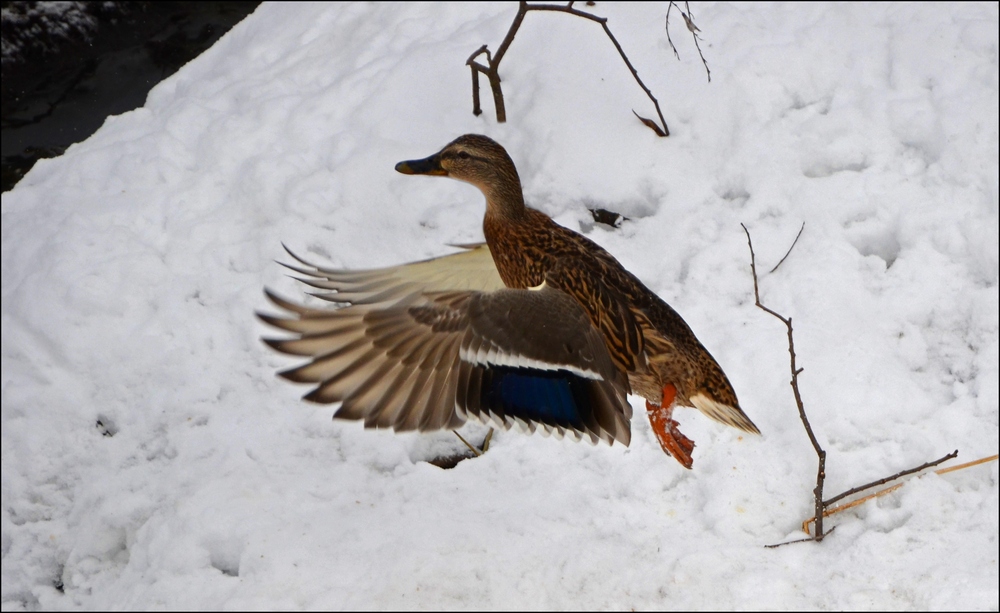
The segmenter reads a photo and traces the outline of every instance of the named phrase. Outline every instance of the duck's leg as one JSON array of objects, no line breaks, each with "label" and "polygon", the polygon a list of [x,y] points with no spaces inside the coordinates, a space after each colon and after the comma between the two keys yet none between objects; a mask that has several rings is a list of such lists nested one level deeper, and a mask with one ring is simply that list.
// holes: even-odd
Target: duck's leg
[{"label": "duck's leg", "polygon": [[646,400],[647,414],[652,428],[664,452],[678,460],[686,468],[691,469],[693,464],[691,457],[695,444],[678,430],[678,422],[672,419],[672,412],[677,390],[672,384],[664,385],[661,402],[658,407]]}]

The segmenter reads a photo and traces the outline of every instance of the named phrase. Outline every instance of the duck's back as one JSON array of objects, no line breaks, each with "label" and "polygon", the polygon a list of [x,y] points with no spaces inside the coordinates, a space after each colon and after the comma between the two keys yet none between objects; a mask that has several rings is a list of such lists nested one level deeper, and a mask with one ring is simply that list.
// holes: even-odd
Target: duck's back
[{"label": "duck's back", "polygon": [[545,214],[533,209],[527,209],[526,219],[515,221],[490,219],[489,215],[484,221],[484,230],[500,275],[507,287],[526,288],[536,287],[546,281],[547,273],[567,267],[567,263],[572,263],[573,269],[564,273],[579,284],[599,285],[607,290],[609,300],[627,306],[638,326],[652,329],[684,345],[701,346],[691,329],[676,311],[621,265],[615,257],[590,239],[556,223]]}]

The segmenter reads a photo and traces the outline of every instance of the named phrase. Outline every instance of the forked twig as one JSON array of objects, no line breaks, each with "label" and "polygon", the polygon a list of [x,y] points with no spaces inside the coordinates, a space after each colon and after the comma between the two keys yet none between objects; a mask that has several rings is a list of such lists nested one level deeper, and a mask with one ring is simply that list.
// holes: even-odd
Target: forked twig
[{"label": "forked twig", "polygon": [[788,344],[790,357],[791,385],[800,417],[814,449],[818,457],[818,465],[816,486],[813,491],[814,495],[814,501],[816,528],[815,540],[820,540],[824,537],[823,528],[823,488],[825,480],[825,467],[826,453],[819,444],[812,429],[805,411],[798,386],[798,376],[804,369],[796,367],[796,356],[794,348],[793,328],[791,318],[786,318],[763,305],[760,300],[758,278],[755,265],[755,256],[749,231],[744,224],[741,224],[747,236],[751,255],[751,269],[754,286],[755,305],[783,322],[787,329]]},{"label": "forked twig", "polygon": [[751,259],[751,270],[754,287],[755,305],[784,323],[787,330],[791,377],[790,383],[802,423],[818,457],[818,465],[816,485],[813,491],[814,497],[814,516],[802,523],[807,531],[809,522],[815,524],[815,534],[809,538],[792,542],[820,541],[833,530],[824,533],[823,518],[835,512],[861,504],[864,500],[883,495],[893,490],[896,486],[835,509],[829,509],[830,505],[848,496],[864,491],[893,480],[939,464],[958,455],[958,450],[939,459],[908,470],[901,471],[891,476],[851,489],[828,500],[823,501],[823,491],[825,480],[825,469],[826,453],[819,444],[806,414],[798,385],[798,375],[804,370],[797,366],[794,345],[792,320],[763,305],[760,300],[759,291],[759,283],[755,263],[755,255],[749,231],[745,225],[741,224],[747,236]]},{"label": "forked twig", "polygon": [[[528,12],[536,11],[560,12],[577,16],[600,24],[618,52],[638,84],[654,104],[660,124],[636,114],[640,121],[652,129],[661,137],[669,136],[669,130],[664,119],[657,100],[641,79],[619,43],[607,25],[607,19],[573,8],[573,1],[565,5],[543,4],[529,4],[523,0],[519,4],[518,11],[506,35],[495,53],[491,56],[486,44],[482,46],[469,56],[466,63],[470,67],[472,74],[473,100],[473,113],[477,116],[482,113],[479,90],[479,73],[484,74],[488,79],[493,95],[498,124],[506,122],[506,113],[499,73],[499,66],[524,18]],[[481,54],[486,56],[487,64],[484,65],[476,60]]]},{"label": "forked twig", "polygon": [[[911,474],[936,465],[946,460],[957,456],[957,451],[938,460],[907,471],[902,471],[891,477],[854,489],[826,502],[824,506],[828,507],[834,500],[838,500],[851,493],[856,493],[861,490]],[[896,490],[903,486],[906,482],[902,482],[847,503],[830,508],[824,512],[824,516],[829,516],[849,509],[858,506],[871,499],[883,496]],[[987,457],[950,467],[944,468],[934,471],[935,474],[941,475],[999,459],[997,455]],[[802,530],[808,534],[810,524],[814,523],[814,518],[810,518],[802,522]]]},{"label": "forked twig", "polygon": [[669,2],[665,20],[665,28],[668,41],[674,53],[676,59],[680,59],[679,53],[670,36],[669,23],[670,12],[675,6],[680,13],[685,23],[687,30],[691,33],[693,40],[706,71],[708,80],[711,83],[711,73],[706,60],[700,48],[700,38],[697,34],[701,31],[694,22],[694,17],[688,2],[685,3],[686,12],[678,7],[676,2]]}]

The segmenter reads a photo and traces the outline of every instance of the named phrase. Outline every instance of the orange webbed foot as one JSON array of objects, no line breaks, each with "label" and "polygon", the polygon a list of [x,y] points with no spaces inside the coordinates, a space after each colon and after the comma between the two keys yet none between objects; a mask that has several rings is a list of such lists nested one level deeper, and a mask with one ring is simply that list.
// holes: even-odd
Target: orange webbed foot
[{"label": "orange webbed foot", "polygon": [[680,432],[678,428],[678,422],[672,419],[673,406],[676,394],[676,389],[671,383],[663,387],[663,397],[659,406],[646,402],[648,417],[653,430],[664,452],[674,458],[686,468],[691,469],[693,464],[692,453],[696,444]]}]

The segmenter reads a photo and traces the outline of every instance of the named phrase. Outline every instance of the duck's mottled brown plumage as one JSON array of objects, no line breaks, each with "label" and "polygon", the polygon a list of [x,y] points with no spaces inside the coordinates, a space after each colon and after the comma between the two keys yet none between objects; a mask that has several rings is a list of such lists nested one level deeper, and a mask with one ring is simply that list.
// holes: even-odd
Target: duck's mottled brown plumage
[{"label": "duck's mottled brown plumage", "polygon": [[[670,403],[697,407],[714,419],[749,432],[760,433],[739,406],[734,389],[723,371],[678,313],[629,272],[609,253],[587,238],[561,226],[539,211],[525,207],[520,181],[512,160],[501,146],[483,135],[462,135],[432,157],[418,162],[435,167],[433,174],[449,176],[478,186],[487,198],[483,229],[501,278],[508,287],[529,288],[544,284],[568,293],[581,304],[595,327],[601,331],[614,362],[626,372],[633,392],[646,398],[651,411]],[[680,450],[664,448],[690,467],[691,442],[680,434],[668,411],[664,417],[681,443]],[[403,172],[411,170],[405,161],[396,167]]]}]

